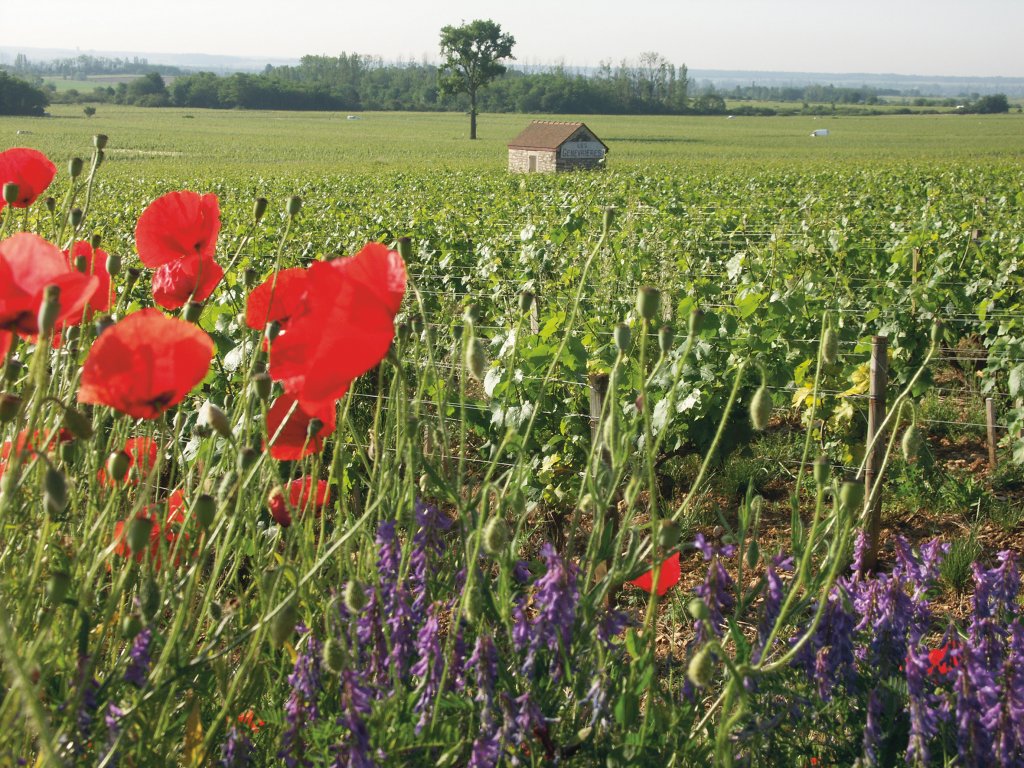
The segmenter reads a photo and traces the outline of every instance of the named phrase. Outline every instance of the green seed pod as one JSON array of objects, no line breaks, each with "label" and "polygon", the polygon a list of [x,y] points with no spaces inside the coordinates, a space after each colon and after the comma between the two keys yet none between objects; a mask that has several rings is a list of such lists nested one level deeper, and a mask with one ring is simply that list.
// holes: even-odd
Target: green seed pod
[{"label": "green seed pod", "polygon": [[669,326],[665,325],[660,328],[658,334],[659,349],[662,355],[666,355],[671,351],[674,338],[674,334],[673,329]]},{"label": "green seed pod", "polygon": [[475,624],[483,617],[484,609],[484,600],[481,588],[478,584],[472,583],[468,588],[469,590],[465,604],[464,614],[468,621]]},{"label": "green seed pod", "polygon": [[144,626],[142,619],[137,613],[129,613],[122,619],[121,626],[122,637],[127,640],[132,640],[143,630]]},{"label": "green seed pod", "polygon": [[695,336],[700,333],[703,326],[704,313],[700,309],[695,309],[691,311],[689,318],[689,326],[688,331],[691,336]]},{"label": "green seed pod", "polygon": [[532,310],[535,298],[535,296],[531,291],[523,289],[519,294],[519,308],[522,313],[526,313]]},{"label": "green seed pod", "polygon": [[293,602],[290,602],[275,614],[271,622],[270,633],[272,644],[277,647],[281,646],[293,636],[298,617],[298,612]]},{"label": "green seed pod", "polygon": [[749,510],[753,519],[758,519],[763,511],[764,499],[761,495],[755,495],[750,502]]},{"label": "green seed pod", "polygon": [[346,584],[343,597],[345,605],[349,612],[353,614],[358,614],[366,607],[368,600],[365,586],[357,579],[352,579]]},{"label": "green seed pod", "polygon": [[49,335],[52,331],[59,315],[61,307],[60,302],[60,288],[56,285],[47,285],[44,290],[44,297],[38,313],[37,320],[40,334],[45,335]]},{"label": "green seed pod", "polygon": [[17,358],[9,358],[4,366],[3,377],[7,382],[16,382],[20,377],[24,366]]},{"label": "green seed pod", "polygon": [[115,320],[110,315],[103,315],[96,318],[94,322],[94,327],[97,338],[104,332],[115,324]]},{"label": "green seed pod", "polygon": [[829,462],[825,456],[819,456],[815,461],[813,467],[813,475],[817,486],[821,488],[827,485],[830,481],[831,469]]},{"label": "green seed pod", "polygon": [[140,590],[140,606],[144,616],[149,617],[153,617],[160,609],[162,605],[162,595],[157,581],[153,578],[149,576],[142,584]]},{"label": "green seed pod", "polygon": [[324,422],[317,418],[313,418],[308,422],[307,429],[307,434],[310,439],[315,438],[322,430],[324,426]]},{"label": "green seed pod", "polygon": [[70,177],[74,179],[81,175],[84,167],[84,160],[80,157],[73,157],[69,159],[68,168],[68,172]]},{"label": "green seed pod", "polygon": [[411,239],[407,236],[398,237],[397,244],[397,251],[403,260],[408,263],[412,256]]},{"label": "green seed pod", "polygon": [[229,439],[233,437],[230,421],[224,411],[210,401],[206,401],[199,409],[197,423],[207,426],[223,437]]},{"label": "green seed pod", "polygon": [[73,265],[74,270],[84,274],[88,272],[89,264],[87,258],[81,254],[75,257]]},{"label": "green seed pod", "polygon": [[709,645],[705,645],[692,657],[688,665],[687,672],[687,676],[690,682],[697,688],[702,688],[706,687],[711,683],[713,671],[713,662],[711,650]]},{"label": "green seed pod", "polygon": [[245,446],[238,451],[237,462],[237,466],[240,473],[246,472],[254,466],[260,455],[260,451],[250,446]]},{"label": "green seed pod", "polygon": [[259,197],[254,200],[253,213],[254,222],[258,223],[264,215],[268,207],[268,200],[263,197]]},{"label": "green seed pod", "polygon": [[205,529],[209,529],[213,523],[216,511],[216,502],[214,498],[208,494],[201,494],[196,500],[194,510],[196,519],[199,525]]},{"label": "green seed pod", "polygon": [[97,134],[93,136],[93,143],[94,147],[98,150],[102,150],[106,147],[108,140],[108,136],[104,134]]},{"label": "green seed pod", "polygon": [[79,411],[70,407],[65,407],[63,414],[62,425],[77,438],[84,440],[90,439],[94,433],[91,420]]},{"label": "green seed pod", "polygon": [[269,375],[264,372],[255,374],[252,378],[252,384],[253,390],[259,399],[263,401],[268,401],[271,395],[273,383]]},{"label": "green seed pod", "polygon": [[50,214],[54,214],[56,207],[56,202],[55,198],[51,196],[47,196],[44,200],[44,205]]},{"label": "green seed pod", "polygon": [[118,482],[122,481],[128,473],[131,463],[131,458],[129,454],[122,450],[111,453],[108,457],[106,463],[106,468],[107,474],[113,481]]},{"label": "green seed pod", "polygon": [[328,638],[323,645],[322,654],[322,660],[325,667],[332,672],[339,675],[345,668],[346,661],[344,649],[334,638]]},{"label": "green seed pod", "polygon": [[471,376],[478,381],[482,381],[487,364],[486,358],[482,344],[474,335],[470,335],[465,346],[465,365]]},{"label": "green seed pod", "polygon": [[153,521],[147,517],[135,517],[128,523],[126,537],[129,548],[133,555],[137,555],[145,551],[149,544],[151,535],[154,525]]},{"label": "green seed pod", "polygon": [[277,321],[271,321],[266,325],[265,334],[268,341],[272,342],[280,335],[281,329],[280,323]]},{"label": "green seed pod", "polygon": [[485,526],[483,532],[483,549],[490,555],[495,556],[505,551],[510,541],[510,532],[509,527],[504,518],[500,515],[496,515],[489,520]]},{"label": "green seed pod", "polygon": [[838,358],[839,341],[837,332],[832,327],[828,327],[825,332],[822,341],[822,358],[824,362],[830,365],[835,363]]},{"label": "green seed pod", "polygon": [[865,489],[863,482],[848,481],[841,484],[839,495],[839,502],[840,510],[845,513],[850,514],[854,513],[860,509],[864,501]]},{"label": "green seed pod", "polygon": [[100,149],[95,152],[95,158],[94,167],[98,169],[105,159],[105,155],[104,150]]},{"label": "green seed pod", "polygon": [[90,245],[93,250],[99,249],[103,239],[101,233],[94,233],[90,238]]},{"label": "green seed pod", "polygon": [[71,586],[71,577],[69,573],[62,571],[51,571],[48,577],[46,585],[46,592],[47,596],[52,603],[57,604],[61,603],[69,593]]},{"label": "green seed pod", "polygon": [[0,423],[6,423],[14,420],[18,414],[22,403],[22,399],[15,395],[4,393],[0,393]]},{"label": "green seed pod", "polygon": [[603,212],[603,226],[605,231],[609,231],[614,221],[616,210],[614,206],[607,206]]},{"label": "green seed pod", "polygon": [[625,354],[630,345],[631,337],[631,330],[628,324],[624,323],[620,323],[615,326],[613,333],[613,337],[616,348],[620,353]]},{"label": "green seed pod", "polygon": [[204,308],[202,303],[198,302],[187,302],[182,311],[182,316],[184,320],[190,323],[197,323],[201,316]]},{"label": "green seed pod", "polygon": [[931,343],[934,345],[938,345],[941,340],[943,332],[943,324],[940,319],[936,319],[933,324],[931,330]]},{"label": "green seed pod", "polygon": [[692,598],[687,605],[687,609],[692,618],[698,621],[704,621],[710,619],[710,612],[708,607],[704,601],[699,598]]},{"label": "green seed pod", "polygon": [[909,462],[917,458],[921,451],[924,442],[920,431],[916,424],[911,424],[905,431],[901,443],[902,451],[905,460]]},{"label": "green seed pod", "polygon": [[398,324],[396,328],[396,337],[399,345],[405,345],[408,341],[410,337],[410,326],[408,322],[403,321]]},{"label": "green seed pod", "polygon": [[108,253],[105,266],[108,273],[111,277],[115,277],[120,274],[122,267],[122,258],[119,254],[113,253]]},{"label": "green seed pod", "polygon": [[756,539],[752,539],[748,547],[746,554],[746,561],[747,565],[750,569],[754,569],[759,561],[759,546]]},{"label": "green seed pod", "polygon": [[44,475],[44,499],[51,514],[58,515],[64,511],[68,502],[68,496],[67,483],[63,473],[49,464]]},{"label": "green seed pod", "polygon": [[77,230],[83,221],[84,213],[82,209],[76,207],[71,210],[70,215],[70,223],[74,231]]},{"label": "green seed pod", "polygon": [[298,196],[292,196],[288,198],[286,208],[288,217],[295,217],[301,209],[302,205],[302,199]]},{"label": "green seed pod", "polygon": [[648,286],[643,286],[638,291],[636,308],[640,317],[648,321],[652,321],[656,316],[659,308],[660,300],[660,291],[654,287]]},{"label": "green seed pod", "polygon": [[15,183],[11,182],[3,183],[2,191],[4,202],[8,205],[13,205],[18,202],[19,186]]},{"label": "green seed pod", "polygon": [[660,523],[658,531],[658,546],[663,549],[670,549],[678,543],[680,536],[680,528],[677,522],[670,519],[663,519]]},{"label": "green seed pod", "polygon": [[750,404],[750,412],[751,424],[755,430],[761,431],[767,428],[771,414],[772,406],[772,400],[766,386],[762,384],[755,393]]}]

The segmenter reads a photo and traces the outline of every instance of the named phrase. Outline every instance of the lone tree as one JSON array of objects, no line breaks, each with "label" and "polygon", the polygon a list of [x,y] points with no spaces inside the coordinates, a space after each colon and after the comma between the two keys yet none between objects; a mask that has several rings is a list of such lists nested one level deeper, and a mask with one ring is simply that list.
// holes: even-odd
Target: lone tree
[{"label": "lone tree", "polygon": [[501,60],[514,58],[511,53],[516,40],[510,35],[503,33],[499,25],[491,20],[475,20],[461,26],[446,26],[441,29],[441,53],[444,60],[439,70],[441,92],[450,95],[466,93],[470,101],[470,139],[476,139],[477,101],[478,90],[507,71]]}]

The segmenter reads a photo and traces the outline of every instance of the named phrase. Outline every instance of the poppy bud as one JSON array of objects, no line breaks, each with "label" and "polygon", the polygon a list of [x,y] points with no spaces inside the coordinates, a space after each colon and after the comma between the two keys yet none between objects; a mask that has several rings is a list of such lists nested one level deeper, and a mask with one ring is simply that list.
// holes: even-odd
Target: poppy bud
[{"label": "poppy bud", "polygon": [[288,602],[273,618],[271,624],[271,640],[274,646],[280,647],[293,636],[298,616],[297,610],[293,602]]},{"label": "poppy bud", "polygon": [[660,302],[660,291],[654,287],[648,286],[643,286],[638,290],[636,307],[638,313],[643,320],[652,321],[657,314]]},{"label": "poppy bud", "polygon": [[202,315],[203,309],[203,304],[198,302],[187,302],[182,312],[182,316],[184,320],[190,323],[197,323]]},{"label": "poppy bud", "polygon": [[485,526],[483,533],[483,546],[485,551],[492,556],[502,553],[508,545],[510,537],[510,533],[508,525],[503,517],[496,515],[489,520]]},{"label": "poppy bud", "polygon": [[81,175],[85,163],[81,157],[73,157],[69,159],[68,168],[68,172],[70,177],[74,179]]},{"label": "poppy bud", "polygon": [[202,528],[207,529],[212,525],[216,510],[216,503],[214,498],[207,494],[201,494],[196,500],[194,509],[197,522]]},{"label": "poppy bud", "polygon": [[418,487],[423,495],[427,495],[430,488],[430,479],[428,473],[423,473],[420,477],[418,483]]},{"label": "poppy bud", "polygon": [[697,688],[703,688],[709,685],[711,681],[713,670],[713,661],[710,646],[705,644],[691,659],[687,669],[687,676],[690,682]]},{"label": "poppy bud", "polygon": [[396,330],[396,334],[399,344],[403,345],[408,342],[410,335],[410,326],[408,322],[402,321],[404,322],[399,323]]},{"label": "poppy bud", "polygon": [[103,315],[98,317],[94,322],[94,327],[97,338],[105,331],[110,328],[115,324],[115,320],[110,315]]},{"label": "poppy bud", "polygon": [[302,199],[297,196],[292,196],[288,198],[286,207],[288,216],[291,217],[295,217],[301,209],[302,203]]},{"label": "poppy bud", "polygon": [[133,518],[128,524],[126,538],[131,553],[137,555],[145,550],[149,543],[154,524],[149,517],[142,516]]},{"label": "poppy bud", "polygon": [[519,294],[519,308],[521,312],[525,313],[530,311],[534,304],[535,298],[534,294],[528,290],[522,290]]},{"label": "poppy bud", "polygon": [[91,248],[95,250],[99,248],[102,242],[102,235],[99,233],[94,233],[90,239],[90,244]]},{"label": "poppy bud", "polygon": [[104,134],[97,134],[93,136],[93,143],[94,147],[98,150],[103,150],[107,144],[108,140],[108,136]]},{"label": "poppy bud", "polygon": [[411,238],[404,236],[397,239],[397,250],[401,258],[408,263],[411,259],[412,254],[411,243]]},{"label": "poppy bud", "polygon": [[281,329],[280,323],[277,321],[270,321],[265,328],[265,334],[268,341],[272,342],[279,336]]},{"label": "poppy bud", "polygon": [[16,183],[11,182],[3,183],[2,191],[4,202],[8,205],[13,205],[18,201],[19,187]]},{"label": "poppy bud", "polygon": [[131,463],[131,456],[126,452],[122,450],[111,453],[106,462],[106,468],[107,474],[114,482],[120,482],[124,480],[128,473]]},{"label": "poppy bud", "polygon": [[140,616],[136,613],[130,613],[124,617],[121,623],[121,632],[124,639],[128,640],[132,640],[143,630],[144,625]]},{"label": "poppy bud", "polygon": [[333,638],[328,638],[323,645],[322,656],[322,660],[327,669],[336,674],[340,674],[345,667],[345,655],[343,646]]},{"label": "poppy bud", "polygon": [[268,206],[268,200],[263,197],[259,197],[254,200],[253,212],[254,222],[258,223],[264,215]]},{"label": "poppy bud", "polygon": [[941,319],[936,319],[933,324],[931,330],[931,344],[936,345],[940,343],[943,331],[943,325]]},{"label": "poppy bud", "polygon": [[83,273],[87,273],[88,267],[89,266],[87,258],[81,254],[75,257],[73,266],[76,271]]},{"label": "poppy bud", "polygon": [[230,421],[225,412],[209,401],[205,401],[200,408],[198,414],[198,423],[208,426],[220,435],[228,439],[233,439]]},{"label": "poppy bud", "polygon": [[154,578],[150,577],[143,582],[140,592],[140,606],[144,616],[153,617],[160,608],[162,603],[162,598],[159,586]]},{"label": "poppy bud", "polygon": [[265,401],[269,400],[271,395],[273,382],[266,372],[254,374],[251,380],[253,389],[259,399]]},{"label": "poppy bud", "polygon": [[87,440],[93,436],[94,431],[92,425],[91,420],[78,410],[70,407],[65,407],[63,415],[62,425],[77,438]]},{"label": "poppy bud", "polygon": [[22,403],[22,399],[15,395],[4,393],[0,393],[0,423],[6,423],[12,421],[17,415]]},{"label": "poppy bud", "polygon": [[687,605],[687,609],[692,618],[698,621],[703,621],[709,619],[710,615],[709,609],[705,602],[699,598],[692,598]]},{"label": "poppy bud", "polygon": [[44,296],[38,313],[37,320],[40,334],[45,335],[49,335],[53,329],[60,312],[60,288],[56,285],[47,285],[44,290]]},{"label": "poppy bud", "polygon": [[819,488],[826,486],[830,480],[831,468],[826,457],[820,455],[814,462],[813,470],[815,482]]},{"label": "poppy bud", "polygon": [[252,468],[261,453],[252,447],[247,446],[239,449],[237,460],[237,465],[240,472],[245,472]]},{"label": "poppy bud", "polygon": [[905,431],[901,443],[902,450],[905,460],[909,462],[918,457],[923,445],[923,439],[920,431],[916,424],[911,424]]},{"label": "poppy bud", "polygon": [[71,210],[70,217],[70,223],[73,229],[77,230],[83,220],[84,214],[83,209],[75,207]]},{"label": "poppy bud", "polygon": [[220,603],[216,601],[211,601],[209,608],[210,617],[215,621],[220,621],[223,615],[223,609]]},{"label": "poppy bud", "polygon": [[125,292],[129,294],[134,285],[141,276],[142,272],[138,267],[130,267],[127,271],[127,278],[125,284]]},{"label": "poppy bud", "polygon": [[660,327],[658,334],[659,349],[662,355],[667,355],[671,349],[674,338],[674,333],[672,328],[668,325]]},{"label": "poppy bud", "polygon": [[259,282],[260,274],[254,267],[246,267],[243,271],[242,276],[244,285],[250,288],[254,287]]},{"label": "poppy bud", "polygon": [[474,335],[470,335],[465,348],[465,363],[466,367],[475,380],[481,381],[483,377],[487,362],[483,347],[480,341]]},{"label": "poppy bud", "polygon": [[607,206],[603,212],[603,226],[605,231],[609,230],[614,220],[616,210],[614,206]]},{"label": "poppy bud", "polygon": [[772,408],[772,400],[766,386],[763,383],[757,390],[750,404],[750,416],[752,425],[755,430],[762,431],[768,426]]},{"label": "poppy bud", "polygon": [[414,315],[410,320],[410,325],[413,333],[418,335],[421,334],[424,328],[424,321],[422,315]]},{"label": "poppy bud", "polygon": [[631,338],[631,331],[629,325],[625,323],[620,323],[615,326],[613,334],[614,342],[616,347],[620,353],[625,354],[630,344]]},{"label": "poppy bud", "polygon": [[115,277],[120,274],[122,266],[122,258],[119,254],[113,253],[108,253],[105,266],[108,273],[111,277]]},{"label": "poppy bud", "polygon": [[64,600],[70,590],[71,584],[71,575],[65,571],[52,571],[49,575],[46,586],[46,592],[48,597],[53,603],[58,604]]},{"label": "poppy bud", "polygon": [[471,623],[475,623],[483,616],[484,608],[484,601],[480,586],[475,583],[471,583],[468,587],[469,592],[466,597],[464,615]]},{"label": "poppy bud", "polygon": [[747,566],[751,569],[755,568],[759,560],[759,546],[756,539],[752,539],[748,547],[746,554],[746,560]]},{"label": "poppy bud", "polygon": [[24,366],[17,358],[9,358],[4,367],[3,375],[4,379],[10,382],[15,382],[19,379]]},{"label": "poppy bud", "polygon": [[699,334],[703,326],[704,313],[700,309],[695,309],[691,311],[689,318],[689,334],[692,336]]},{"label": "poppy bud", "polygon": [[642,413],[644,408],[644,398],[642,394],[638,394],[635,400],[635,407],[638,413]]},{"label": "poppy bud", "polygon": [[308,422],[307,429],[307,436],[311,439],[316,437],[320,433],[324,426],[324,422],[318,418],[313,418]]},{"label": "poppy bud", "polygon": [[74,441],[61,442],[58,449],[58,453],[62,461],[67,465],[73,464],[77,459],[79,451],[79,441]]},{"label": "poppy bud", "polygon": [[51,514],[58,515],[63,512],[67,505],[67,484],[63,473],[51,465],[47,467],[44,477],[44,499]]},{"label": "poppy bud", "polygon": [[852,513],[859,509],[863,503],[865,492],[865,487],[863,482],[858,482],[849,481],[842,483],[839,494],[839,502],[840,510],[845,513]]},{"label": "poppy bud", "polygon": [[680,529],[678,524],[674,521],[670,519],[663,519],[660,523],[658,534],[658,546],[663,549],[670,549],[678,543],[680,536]]},{"label": "poppy bud", "polygon": [[344,599],[345,605],[350,613],[357,614],[361,612],[366,606],[368,601],[364,585],[358,579],[352,579],[346,584],[344,592]]},{"label": "poppy bud", "polygon": [[832,327],[828,327],[825,332],[822,341],[822,358],[824,362],[831,365],[837,361],[839,344],[838,335]]},{"label": "poppy bud", "polygon": [[47,196],[44,200],[44,204],[48,211],[52,214],[55,212],[56,204],[55,198],[51,196]]}]

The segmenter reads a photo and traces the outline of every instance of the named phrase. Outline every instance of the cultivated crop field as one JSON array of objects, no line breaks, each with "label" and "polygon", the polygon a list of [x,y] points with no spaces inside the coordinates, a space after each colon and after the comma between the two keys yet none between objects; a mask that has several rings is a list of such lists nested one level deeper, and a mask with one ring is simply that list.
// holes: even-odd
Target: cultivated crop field
[{"label": "cultivated crop field", "polygon": [[[850,118],[583,118],[611,148],[606,172],[556,177],[507,175],[504,143],[524,126],[523,116],[485,115],[474,143],[463,115],[249,113],[103,107],[89,120],[69,106],[44,119],[0,118],[1,147],[33,147],[0,155],[0,173],[20,182],[0,214],[1,483],[0,488],[0,765],[389,765],[1020,765],[1024,754],[1024,633],[1017,557],[1024,551],[1020,430],[1024,419],[1024,133],[1020,115]],[[871,493],[863,493],[872,336],[887,337],[886,410]],[[985,399],[995,406],[997,463],[987,459]],[[881,512],[878,538],[861,534],[877,501]]]}]

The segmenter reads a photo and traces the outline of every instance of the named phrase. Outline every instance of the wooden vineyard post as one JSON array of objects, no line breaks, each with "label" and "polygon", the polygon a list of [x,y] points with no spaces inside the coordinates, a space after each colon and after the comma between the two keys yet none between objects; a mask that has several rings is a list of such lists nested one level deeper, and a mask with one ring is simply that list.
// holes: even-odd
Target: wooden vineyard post
[{"label": "wooden vineyard post", "polygon": [[[600,452],[601,461],[609,470],[611,466],[611,457],[607,448],[603,446],[602,423],[602,417],[605,402],[608,392],[610,376],[605,373],[592,373],[588,376],[589,404],[589,416],[591,429],[592,443]],[[613,506],[604,513],[605,520],[611,525],[613,540],[617,538],[619,530],[618,510]],[[612,585],[609,589],[606,599],[609,608],[615,604],[619,590],[617,585]],[[612,564],[610,560],[599,567],[597,574],[600,579],[610,569]]]},{"label": "wooden vineyard post", "polygon": [[887,336],[873,336],[871,349],[867,444],[870,448],[865,466],[865,534],[868,541],[862,566],[865,572],[872,572],[877,562],[881,521],[881,493],[873,494],[875,484],[882,481],[879,474],[885,453],[885,441],[878,431],[885,418],[886,402],[885,392],[888,380]]},{"label": "wooden vineyard post", "polygon": [[539,333],[540,328],[539,317],[539,282],[535,289],[532,302],[530,306],[530,323],[531,331],[535,334]]},{"label": "wooden vineyard post", "polygon": [[997,463],[996,452],[996,426],[995,403],[993,397],[988,397],[985,402],[988,451],[990,468],[994,469]]}]

